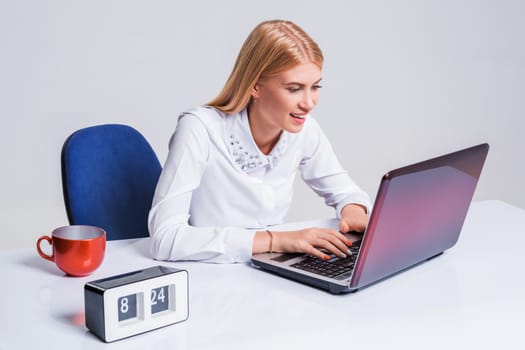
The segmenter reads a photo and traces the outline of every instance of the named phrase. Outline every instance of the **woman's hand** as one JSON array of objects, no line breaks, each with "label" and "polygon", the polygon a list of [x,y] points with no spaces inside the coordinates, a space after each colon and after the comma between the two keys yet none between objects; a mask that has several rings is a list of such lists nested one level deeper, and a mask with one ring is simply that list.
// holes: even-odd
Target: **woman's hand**
[{"label": "woman's hand", "polygon": [[[348,246],[352,244],[345,236],[336,230],[325,228],[318,228],[314,227],[295,231],[271,231],[272,238],[271,247],[273,252],[305,253],[326,260],[330,257],[324,252],[321,249],[341,257],[346,257],[349,252]],[[255,235],[252,252],[254,253],[268,252],[270,249],[270,233],[263,231],[258,231]]]},{"label": "woman's hand", "polygon": [[364,232],[365,229],[368,223],[368,216],[366,212],[366,208],[360,205],[354,204],[347,204],[343,209],[341,213],[341,218],[339,224],[339,230],[346,233],[351,231]]},{"label": "woman's hand", "polygon": [[330,257],[324,252],[321,249],[341,257],[346,257],[350,252],[348,247],[353,243],[342,234],[336,230],[325,228],[319,228],[315,227],[296,231],[276,232],[272,232],[274,235],[273,250],[281,252],[299,252],[308,254],[326,260]]},{"label": "woman's hand", "polygon": [[340,233],[336,230],[325,228],[310,228],[294,231],[271,231],[271,235],[265,231],[257,231],[254,239],[252,249],[253,254],[272,251],[274,252],[299,253],[306,253],[324,260],[329,259],[327,252],[332,253],[341,257],[346,257],[349,252],[348,248],[353,243],[345,237],[341,232],[348,232],[352,231],[363,232],[368,224],[368,217],[365,207],[355,204],[349,204],[343,208],[339,226]]}]

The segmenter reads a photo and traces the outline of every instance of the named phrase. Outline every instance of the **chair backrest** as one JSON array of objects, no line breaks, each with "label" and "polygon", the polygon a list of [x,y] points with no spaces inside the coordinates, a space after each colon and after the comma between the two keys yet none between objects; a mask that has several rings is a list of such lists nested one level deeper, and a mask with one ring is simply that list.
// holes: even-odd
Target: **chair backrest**
[{"label": "chair backrest", "polygon": [[61,157],[63,195],[68,218],[70,224],[98,226],[107,231],[107,240],[135,238],[148,236],[147,219],[152,200],[161,169],[161,165],[155,153],[145,138],[135,129],[127,125],[109,124],[89,127],[77,131],[68,137],[63,146]]}]

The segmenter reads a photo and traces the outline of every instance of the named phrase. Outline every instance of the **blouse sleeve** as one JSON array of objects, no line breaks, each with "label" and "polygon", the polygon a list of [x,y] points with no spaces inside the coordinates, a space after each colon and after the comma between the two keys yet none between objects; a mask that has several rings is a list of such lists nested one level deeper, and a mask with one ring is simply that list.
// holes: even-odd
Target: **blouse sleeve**
[{"label": "blouse sleeve", "polygon": [[329,141],[316,122],[313,135],[309,144],[311,147],[307,154],[302,160],[300,166],[300,172],[302,177],[306,184],[325,200],[326,205],[335,208],[337,217],[340,218],[342,209],[348,204],[359,204],[365,206],[370,213],[371,206],[368,194],[358,187],[358,186],[349,176],[346,170],[343,169]]},{"label": "blouse sleeve", "polygon": [[170,141],[169,153],[165,164],[158,182],[148,220],[149,231],[152,239],[151,252],[153,257],[158,260],[196,260],[219,263],[245,262],[250,260],[254,231],[231,227],[197,227],[189,225],[190,211],[192,193],[199,185],[207,164],[210,150],[210,140],[205,126],[196,118],[182,116],[179,120],[175,132]]}]

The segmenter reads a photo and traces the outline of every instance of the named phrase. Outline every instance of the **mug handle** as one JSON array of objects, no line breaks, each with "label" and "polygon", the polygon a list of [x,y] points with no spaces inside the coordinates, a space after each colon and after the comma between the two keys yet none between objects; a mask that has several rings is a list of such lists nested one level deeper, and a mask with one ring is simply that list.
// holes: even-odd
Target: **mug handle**
[{"label": "mug handle", "polygon": [[54,254],[52,251],[52,255],[48,255],[43,252],[40,247],[41,241],[44,240],[48,241],[49,245],[53,246],[52,245],[52,238],[48,236],[44,235],[45,236],[42,236],[38,239],[36,244],[37,250],[40,256],[45,259],[54,262]]}]

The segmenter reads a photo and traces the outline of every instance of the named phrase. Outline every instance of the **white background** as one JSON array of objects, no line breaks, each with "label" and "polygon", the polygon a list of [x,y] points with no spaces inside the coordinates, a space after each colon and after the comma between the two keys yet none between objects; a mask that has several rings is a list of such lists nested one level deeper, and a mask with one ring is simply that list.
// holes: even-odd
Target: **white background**
[{"label": "white background", "polygon": [[[305,29],[323,49],[325,62],[321,100],[314,114],[332,141],[341,161],[353,177],[373,198],[382,174],[393,168],[482,142],[490,142],[491,149],[475,199],[500,199],[523,208],[525,204],[523,179],[525,175],[524,157],[525,67],[525,2],[506,0],[478,1],[457,0],[397,1],[329,1],[281,0],[245,1],[71,0],[0,0],[0,116],[2,121],[0,155],[2,161],[0,210],[3,230],[0,249],[33,245],[38,236],[67,223],[63,205],[60,172],[60,151],[66,137],[79,128],[102,123],[125,123],[137,128],[150,142],[163,163],[167,153],[167,143],[180,112],[210,100],[218,93],[230,72],[242,42],[255,25],[264,20],[278,18],[293,20]],[[332,216],[332,211],[299,181],[289,220],[304,220]]]}]

